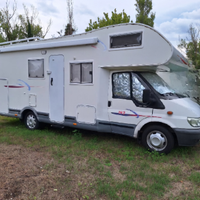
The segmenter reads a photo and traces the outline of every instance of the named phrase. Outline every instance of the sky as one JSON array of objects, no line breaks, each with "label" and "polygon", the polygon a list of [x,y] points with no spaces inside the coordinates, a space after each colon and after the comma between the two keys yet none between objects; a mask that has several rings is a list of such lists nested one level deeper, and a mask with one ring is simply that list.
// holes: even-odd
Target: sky
[{"label": "sky", "polygon": [[[175,46],[179,45],[180,38],[184,38],[188,37],[188,31],[190,24],[200,25],[200,0],[152,0],[153,4],[153,8],[152,12],[156,13],[154,24],[154,28],[162,34]],[[137,13],[135,9],[136,0],[73,0],[74,23],[75,23],[77,29],[77,33],[83,33],[88,25],[90,20],[96,21],[98,17],[103,18],[103,12],[109,13],[109,16],[111,16],[111,12],[116,8],[118,13],[124,9],[127,14],[130,15],[131,20],[135,23],[136,18],[135,16]],[[23,7],[23,2],[30,9],[30,5],[34,5],[37,9],[39,13],[40,23],[43,27],[46,27],[50,19],[52,20],[52,24],[50,30],[45,38],[58,37],[57,31],[63,30],[68,21],[67,12],[67,0],[31,0],[33,1],[16,0],[17,4],[17,14],[24,14]],[[0,0],[0,8],[5,7],[6,0]],[[10,4],[10,8],[12,8],[13,0],[9,0]]]}]

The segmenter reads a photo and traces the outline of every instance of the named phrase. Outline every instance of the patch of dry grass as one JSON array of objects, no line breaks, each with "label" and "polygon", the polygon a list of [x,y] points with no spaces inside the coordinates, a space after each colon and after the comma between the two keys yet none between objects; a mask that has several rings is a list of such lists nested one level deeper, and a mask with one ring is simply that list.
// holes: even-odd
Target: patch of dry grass
[{"label": "patch of dry grass", "polygon": [[166,200],[171,199],[199,199],[200,191],[199,183],[195,176],[199,176],[200,168],[200,144],[190,148],[177,148],[166,156],[148,152],[134,140],[126,137],[109,134],[94,133],[88,132],[82,133],[78,131],[75,135],[70,128],[64,130],[48,128],[36,131],[29,131],[17,120],[4,117],[0,117],[0,199],[31,199],[35,200],[56,199],[100,199],[104,200],[117,199],[129,200],[134,199],[162,199]]}]

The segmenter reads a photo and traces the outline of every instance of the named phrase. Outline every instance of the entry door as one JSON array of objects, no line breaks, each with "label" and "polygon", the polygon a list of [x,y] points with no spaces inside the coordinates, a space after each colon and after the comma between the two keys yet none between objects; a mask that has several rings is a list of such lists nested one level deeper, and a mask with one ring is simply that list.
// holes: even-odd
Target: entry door
[{"label": "entry door", "polygon": [[9,101],[8,94],[8,83],[7,79],[1,79],[0,77],[0,113],[8,113],[8,99]]},{"label": "entry door", "polygon": [[50,77],[49,82],[50,80],[50,87],[49,91],[50,91],[49,95],[50,99],[50,116],[49,116],[51,121],[61,123],[64,121],[64,56],[62,55],[51,55],[50,58],[49,63]]},{"label": "entry door", "polygon": [[109,104],[108,111],[112,132],[125,135],[133,136],[135,128],[139,122],[146,118],[152,117],[152,108],[146,108],[142,107],[142,100],[143,90],[145,89],[145,85],[140,82],[139,78],[135,74],[127,72],[119,72],[111,74],[111,81],[109,91]]}]

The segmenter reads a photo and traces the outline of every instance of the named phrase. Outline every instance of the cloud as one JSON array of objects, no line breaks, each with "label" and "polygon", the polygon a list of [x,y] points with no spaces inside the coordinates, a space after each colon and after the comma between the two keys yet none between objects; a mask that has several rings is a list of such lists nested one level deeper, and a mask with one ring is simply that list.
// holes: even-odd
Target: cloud
[{"label": "cloud", "polygon": [[75,13],[79,15],[84,15],[85,16],[86,15],[95,16],[95,13],[84,4],[79,4],[81,5],[75,6],[77,7],[73,10],[77,12]]},{"label": "cloud", "polygon": [[38,10],[44,14],[45,15],[49,15],[49,16],[53,14],[56,15],[54,14],[59,14],[59,10],[54,6],[56,5],[53,5],[53,3],[49,1],[46,1],[42,0],[44,1],[39,1],[37,4]]},{"label": "cloud", "polygon": [[184,12],[179,15],[179,17],[174,18],[170,20],[160,23],[161,24],[155,23],[155,28],[160,32],[174,45],[178,45],[180,41],[180,38],[184,38],[188,37],[188,31],[191,24],[200,24],[200,9],[197,9],[190,12]]},{"label": "cloud", "polygon": [[180,15],[184,18],[191,19],[200,19],[200,9],[196,10],[191,11],[193,12],[185,12]]},{"label": "cloud", "polygon": [[[195,9],[198,13],[200,11],[196,10],[199,8],[199,0],[192,0],[188,1],[176,0],[176,4],[174,4],[174,1],[169,1],[161,0],[163,1],[157,0],[155,0],[155,7],[152,8],[154,8],[156,13],[156,17],[155,21],[156,23],[160,23],[164,21],[170,21],[175,18],[187,18],[186,15],[191,14]],[[190,16],[189,18],[191,18]]]},{"label": "cloud", "polygon": [[173,20],[161,23],[159,27],[159,29],[166,33],[182,33],[187,32],[188,29],[190,24],[194,21],[190,19],[177,18],[179,19],[175,18]]}]

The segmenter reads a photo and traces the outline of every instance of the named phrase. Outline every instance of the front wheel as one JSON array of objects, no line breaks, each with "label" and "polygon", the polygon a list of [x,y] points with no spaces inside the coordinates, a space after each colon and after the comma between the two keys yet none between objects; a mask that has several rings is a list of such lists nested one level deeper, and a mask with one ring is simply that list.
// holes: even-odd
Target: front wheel
[{"label": "front wheel", "polygon": [[152,151],[156,151],[160,153],[166,153],[166,154],[170,152],[174,147],[174,138],[172,134],[164,127],[158,125],[152,126],[154,125],[147,127],[144,131],[142,135],[142,143],[148,150]]},{"label": "front wheel", "polygon": [[25,117],[24,121],[27,128],[31,130],[34,130],[39,128],[39,121],[37,119],[36,115],[32,112],[28,112]]}]

